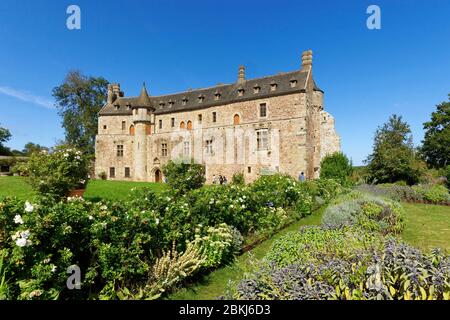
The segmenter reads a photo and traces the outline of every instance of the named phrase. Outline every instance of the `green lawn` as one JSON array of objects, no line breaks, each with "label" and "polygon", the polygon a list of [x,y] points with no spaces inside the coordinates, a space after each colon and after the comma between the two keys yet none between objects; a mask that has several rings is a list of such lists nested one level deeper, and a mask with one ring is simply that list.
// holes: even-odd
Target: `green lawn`
[{"label": "green lawn", "polygon": [[[125,199],[130,192],[132,188],[140,188],[147,187],[151,188],[157,192],[162,190],[166,187],[164,184],[143,182],[118,181],[96,180],[90,180],[86,189],[84,196],[86,199],[93,200],[108,199],[112,200],[119,199]],[[33,196],[33,193],[30,187],[25,181],[24,177],[7,176],[9,177],[0,177],[0,198],[7,196],[16,196],[22,199],[27,199]]]},{"label": "green lawn", "polygon": [[176,300],[208,300],[215,299],[225,293],[229,281],[235,281],[241,279],[246,269],[249,265],[249,258],[252,257],[257,259],[261,259],[271,247],[274,241],[288,232],[297,230],[304,225],[320,225],[322,215],[324,208],[322,208],[311,215],[289,226],[278,233],[273,237],[263,242],[248,252],[236,258],[235,262],[232,264],[216,270],[205,276],[197,283],[187,288],[182,288],[177,292],[169,296],[169,299]]},{"label": "green lawn", "polygon": [[406,225],[402,235],[403,240],[416,247],[427,250],[433,248],[438,247],[450,252],[450,207],[446,206],[423,204],[419,204],[403,203],[406,213]]}]

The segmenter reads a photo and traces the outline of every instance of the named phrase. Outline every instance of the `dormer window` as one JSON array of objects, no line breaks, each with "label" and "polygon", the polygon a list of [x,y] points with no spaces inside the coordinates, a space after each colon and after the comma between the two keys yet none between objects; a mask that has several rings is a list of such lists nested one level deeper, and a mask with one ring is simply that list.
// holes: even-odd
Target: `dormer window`
[{"label": "dormer window", "polygon": [[218,100],[219,100],[221,96],[221,93],[218,91],[216,91],[215,94],[215,98],[213,99]]},{"label": "dormer window", "polygon": [[256,94],[260,92],[261,87],[257,84],[255,84],[253,88],[253,93]]},{"label": "dormer window", "polygon": [[290,84],[291,88],[292,88],[296,87],[297,83],[297,80],[293,78],[291,79],[290,80]]},{"label": "dormer window", "polygon": [[115,110],[119,110],[120,109],[120,105],[116,104],[115,106],[114,104]]},{"label": "dormer window", "polygon": [[202,94],[198,96],[198,103],[202,103],[203,102],[205,98],[204,95],[203,96]]},{"label": "dormer window", "polygon": [[243,96],[245,91],[243,87],[239,87],[238,90],[238,96]]},{"label": "dormer window", "polygon": [[171,107],[175,104],[174,103],[171,99],[168,101],[168,106]]},{"label": "dormer window", "polygon": [[161,109],[164,108],[165,104],[163,101],[160,101],[159,104],[159,106]]},{"label": "dormer window", "polygon": [[126,105],[126,109],[129,110],[131,109],[131,107],[130,103],[127,103]]},{"label": "dormer window", "polygon": [[187,101],[188,101],[187,97],[183,97],[182,100],[182,105],[186,105]]},{"label": "dormer window", "polygon": [[270,89],[271,91],[275,91],[277,88],[277,83],[273,81],[270,83]]}]

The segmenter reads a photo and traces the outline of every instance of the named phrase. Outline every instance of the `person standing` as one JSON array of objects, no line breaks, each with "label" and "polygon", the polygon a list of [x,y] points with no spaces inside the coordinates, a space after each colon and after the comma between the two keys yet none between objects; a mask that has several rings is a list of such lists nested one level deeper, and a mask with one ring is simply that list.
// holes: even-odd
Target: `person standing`
[{"label": "person standing", "polygon": [[212,181],[213,184],[217,184],[217,178],[215,174],[213,174]]},{"label": "person standing", "polygon": [[301,172],[299,176],[299,180],[300,182],[304,182],[306,180],[305,177],[304,172]]},{"label": "person standing", "polygon": [[223,179],[222,175],[219,175],[219,182],[221,186],[223,183]]}]

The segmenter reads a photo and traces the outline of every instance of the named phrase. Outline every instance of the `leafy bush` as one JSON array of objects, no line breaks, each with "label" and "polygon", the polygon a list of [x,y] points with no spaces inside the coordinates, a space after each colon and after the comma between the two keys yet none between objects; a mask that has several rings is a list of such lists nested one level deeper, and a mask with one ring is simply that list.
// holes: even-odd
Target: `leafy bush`
[{"label": "leafy bush", "polygon": [[163,173],[167,180],[168,185],[178,194],[184,194],[190,190],[197,189],[203,186],[205,182],[205,168],[202,164],[189,163],[181,162],[177,163],[173,161],[169,161],[166,165],[163,166]]},{"label": "leafy bush", "polygon": [[445,186],[439,185],[420,185],[418,186],[413,186],[413,189],[418,193],[423,196],[424,199],[431,202],[439,202],[450,201],[450,195],[448,190]]},{"label": "leafy bush", "polygon": [[38,194],[51,196],[58,199],[66,196],[70,190],[83,187],[86,183],[89,170],[89,157],[85,155],[80,151],[74,148],[66,146],[60,146],[52,153],[40,152],[32,154],[28,162],[21,165],[20,170],[27,176],[27,180]]},{"label": "leafy bush", "polygon": [[399,234],[403,229],[404,225],[403,221],[404,211],[402,207],[397,203],[390,200],[368,195],[355,191],[350,194],[339,198],[325,210],[322,220],[323,225],[331,227],[338,227],[348,225],[355,225],[369,231],[377,231],[386,234]]},{"label": "leafy bush", "polygon": [[[381,250],[362,250],[351,248],[348,253],[342,256],[324,255],[319,259],[311,261],[301,259],[292,264],[284,265],[279,265],[273,262],[263,262],[258,265],[254,272],[249,274],[229,291],[226,298],[231,299],[258,300],[275,299],[303,300],[308,299],[333,299],[352,300],[393,299],[397,300],[424,299],[450,299],[450,293],[449,279],[450,275],[450,259],[438,250],[434,250],[429,254],[423,254],[418,250],[389,238]],[[302,248],[309,249],[306,245]]]},{"label": "leafy bush", "polygon": [[353,171],[353,167],[351,162],[346,155],[341,152],[336,152],[326,156],[321,160],[320,169],[320,178],[331,179],[336,179],[342,183],[346,183],[351,175]]},{"label": "leafy bush", "polygon": [[232,177],[232,183],[238,185],[243,185],[245,184],[245,180],[244,175],[241,171],[240,173],[235,173]]},{"label": "leafy bush", "polygon": [[282,237],[275,241],[271,248],[265,257],[268,261],[273,262],[282,267],[299,262],[305,263],[312,262],[320,262],[326,256],[332,256],[338,258],[349,258],[353,255],[355,251],[366,250],[374,250],[378,248],[382,242],[380,236],[374,233],[361,232],[355,228],[347,227],[333,229],[329,228],[323,228],[316,226],[310,226],[306,227],[302,227],[299,232],[289,232]]}]

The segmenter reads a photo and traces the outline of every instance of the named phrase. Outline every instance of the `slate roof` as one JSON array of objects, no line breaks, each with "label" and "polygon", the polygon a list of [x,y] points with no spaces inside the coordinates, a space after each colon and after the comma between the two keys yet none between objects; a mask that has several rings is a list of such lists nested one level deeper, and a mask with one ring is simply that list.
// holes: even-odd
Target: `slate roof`
[{"label": "slate roof", "polygon": [[[178,93],[159,96],[148,96],[144,85],[140,97],[119,97],[111,104],[106,104],[99,112],[100,115],[131,115],[133,106],[147,107],[155,109],[154,114],[160,114],[169,113],[200,109],[237,102],[264,98],[294,93],[305,92],[308,74],[307,71],[296,70],[298,71],[282,73],[275,75],[254,79],[246,80],[242,83],[238,83],[219,85],[207,88],[192,90]],[[323,91],[316,86],[314,82],[314,90]],[[296,81],[296,85],[292,88],[291,81]],[[254,92],[254,87],[259,87],[259,92]],[[271,90],[272,85],[276,84],[276,90]],[[216,94],[220,94],[220,98],[216,100]]]}]

